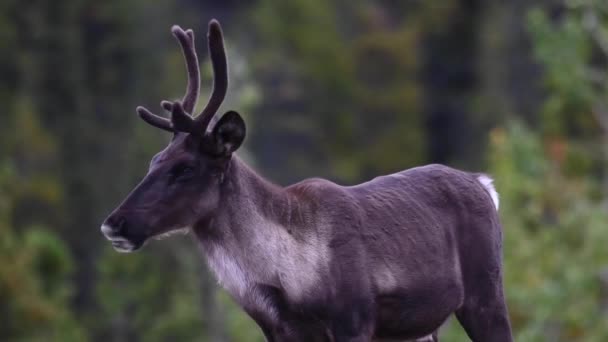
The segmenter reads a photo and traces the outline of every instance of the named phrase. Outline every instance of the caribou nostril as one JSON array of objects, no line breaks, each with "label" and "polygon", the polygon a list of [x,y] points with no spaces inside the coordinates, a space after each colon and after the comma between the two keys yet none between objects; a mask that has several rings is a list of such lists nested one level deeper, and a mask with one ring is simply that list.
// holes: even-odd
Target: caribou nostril
[{"label": "caribou nostril", "polygon": [[121,216],[112,216],[107,220],[105,224],[102,225],[102,232],[107,235],[121,235],[125,232],[127,224],[125,218]]}]

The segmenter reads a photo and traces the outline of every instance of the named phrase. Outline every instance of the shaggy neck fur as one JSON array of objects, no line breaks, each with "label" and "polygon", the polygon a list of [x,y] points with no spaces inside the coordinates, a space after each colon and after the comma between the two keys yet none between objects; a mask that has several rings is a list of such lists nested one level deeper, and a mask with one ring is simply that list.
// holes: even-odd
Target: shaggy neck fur
[{"label": "shaggy neck fur", "polygon": [[[271,183],[263,178],[237,157],[233,156],[228,167],[221,187],[220,204],[216,217],[224,216],[233,217],[243,217],[244,213],[260,216],[271,223],[287,230],[298,227],[305,226],[307,222],[308,212],[313,208],[313,204],[303,194],[290,192],[283,188]],[[247,224],[247,221],[239,222],[231,222],[240,225]]]},{"label": "shaggy neck fur", "polygon": [[[213,217],[197,225],[195,231],[210,265],[220,283],[238,300],[246,300],[248,292],[255,284],[265,284],[284,289],[287,294],[297,300],[301,293],[318,280],[316,276],[318,268],[324,258],[322,246],[312,250],[309,246],[321,245],[319,236],[312,234],[306,228],[312,225],[311,218],[315,216],[312,212],[314,205],[301,194],[296,194],[267,182],[236,157],[232,158],[226,172],[221,186],[219,208]],[[308,274],[303,280],[301,274]]]}]

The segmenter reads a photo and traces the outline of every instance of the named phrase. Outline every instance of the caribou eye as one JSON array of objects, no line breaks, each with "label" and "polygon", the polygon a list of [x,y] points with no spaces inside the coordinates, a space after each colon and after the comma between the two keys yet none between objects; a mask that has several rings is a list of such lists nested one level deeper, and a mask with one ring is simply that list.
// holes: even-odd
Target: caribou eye
[{"label": "caribou eye", "polygon": [[175,179],[185,179],[190,177],[194,175],[194,167],[188,164],[179,164],[177,165],[171,169],[170,173],[172,178]]}]

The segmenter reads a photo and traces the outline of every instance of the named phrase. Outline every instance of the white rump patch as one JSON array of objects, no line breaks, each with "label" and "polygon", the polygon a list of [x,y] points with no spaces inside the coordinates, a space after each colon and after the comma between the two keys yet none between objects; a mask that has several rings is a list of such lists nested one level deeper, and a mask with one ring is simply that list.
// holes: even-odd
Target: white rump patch
[{"label": "white rump patch", "polygon": [[496,208],[498,211],[499,205],[499,195],[495,189],[494,185],[493,184],[493,179],[486,175],[481,175],[477,177],[477,179],[483,186],[488,193],[489,193]]}]

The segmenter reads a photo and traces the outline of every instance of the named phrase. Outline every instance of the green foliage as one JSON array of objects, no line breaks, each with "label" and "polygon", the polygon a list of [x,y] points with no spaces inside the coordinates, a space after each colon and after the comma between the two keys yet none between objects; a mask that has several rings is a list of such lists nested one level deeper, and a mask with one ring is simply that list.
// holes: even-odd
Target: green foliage
[{"label": "green foliage", "polygon": [[16,231],[12,225],[11,212],[14,204],[12,195],[15,188],[11,181],[11,169],[3,162],[0,175],[0,247],[0,315],[4,318],[0,330],[0,340],[42,340],[83,341],[86,336],[68,306],[72,287],[69,280],[74,267],[73,260],[61,238],[52,232],[39,227],[30,227],[23,231]]},{"label": "green foliage", "polygon": [[566,11],[558,20],[550,20],[545,12],[540,9],[531,10],[528,17],[529,26],[534,42],[535,55],[545,69],[544,81],[549,92],[543,110],[543,123],[547,134],[571,134],[579,135],[595,130],[598,124],[591,114],[595,107],[605,102],[604,98],[608,95],[608,87],[606,61],[608,54],[608,12],[604,2],[584,1],[566,2]]},{"label": "green foliage", "polygon": [[[601,202],[592,196],[596,181],[584,175],[570,176],[544,152],[546,147],[538,135],[517,121],[504,128],[492,131],[490,154],[491,171],[500,195],[500,214],[503,226],[504,244],[504,285],[516,341],[605,341],[608,337],[608,319],[602,306],[600,273],[605,272],[608,264],[608,236],[605,232],[608,215]],[[460,341],[466,338],[460,326],[453,319],[443,333],[442,339],[448,341]]]},{"label": "green foliage", "polygon": [[506,131],[495,131],[493,137],[493,168],[502,197],[501,207],[505,239],[505,281],[513,325],[519,340],[536,340],[601,341],[608,338],[607,319],[600,306],[600,272],[608,263],[608,251],[605,247],[608,242],[605,227],[608,217],[601,204],[590,196],[596,183],[584,175],[569,176],[564,173],[560,166],[547,158],[542,141],[531,132],[520,125],[513,125]]},{"label": "green foliage", "polygon": [[227,308],[225,317],[227,325],[227,329],[230,333],[230,340],[244,342],[264,342],[265,340],[263,335],[260,329],[250,317],[242,312],[242,310],[223,290],[220,296],[222,305],[223,305]]},{"label": "green foliage", "polygon": [[[275,150],[282,161],[281,165],[294,165],[293,172],[284,173],[279,165],[267,173],[282,181],[293,181],[311,174],[324,174],[349,183],[368,178],[381,172],[424,162],[425,139],[423,123],[419,112],[422,106],[421,90],[416,80],[421,68],[417,55],[413,53],[422,35],[419,23],[410,24],[401,18],[392,18],[394,26],[380,20],[381,16],[391,17],[390,6],[358,1],[356,6],[317,0],[303,0],[284,2],[266,0],[260,2],[253,14],[259,38],[265,49],[254,54],[254,70],[265,93],[259,105],[254,108],[254,118],[265,131],[253,137],[254,152],[260,146]],[[296,146],[308,146],[300,153],[282,153],[279,147],[268,145],[275,139],[290,141]],[[328,168],[321,167],[317,160],[323,160]]]},{"label": "green foliage", "polygon": [[[197,285],[196,277],[188,276],[188,270],[183,268],[170,251],[149,246],[142,252],[131,255],[127,258],[117,253],[108,246],[103,251],[98,263],[100,280],[96,287],[100,308],[94,318],[96,327],[100,330],[99,335],[106,339],[118,340],[139,338],[146,341],[165,341],[169,340],[194,341],[201,335],[200,312],[196,293]],[[170,243],[174,249],[193,248],[187,244]]]}]

